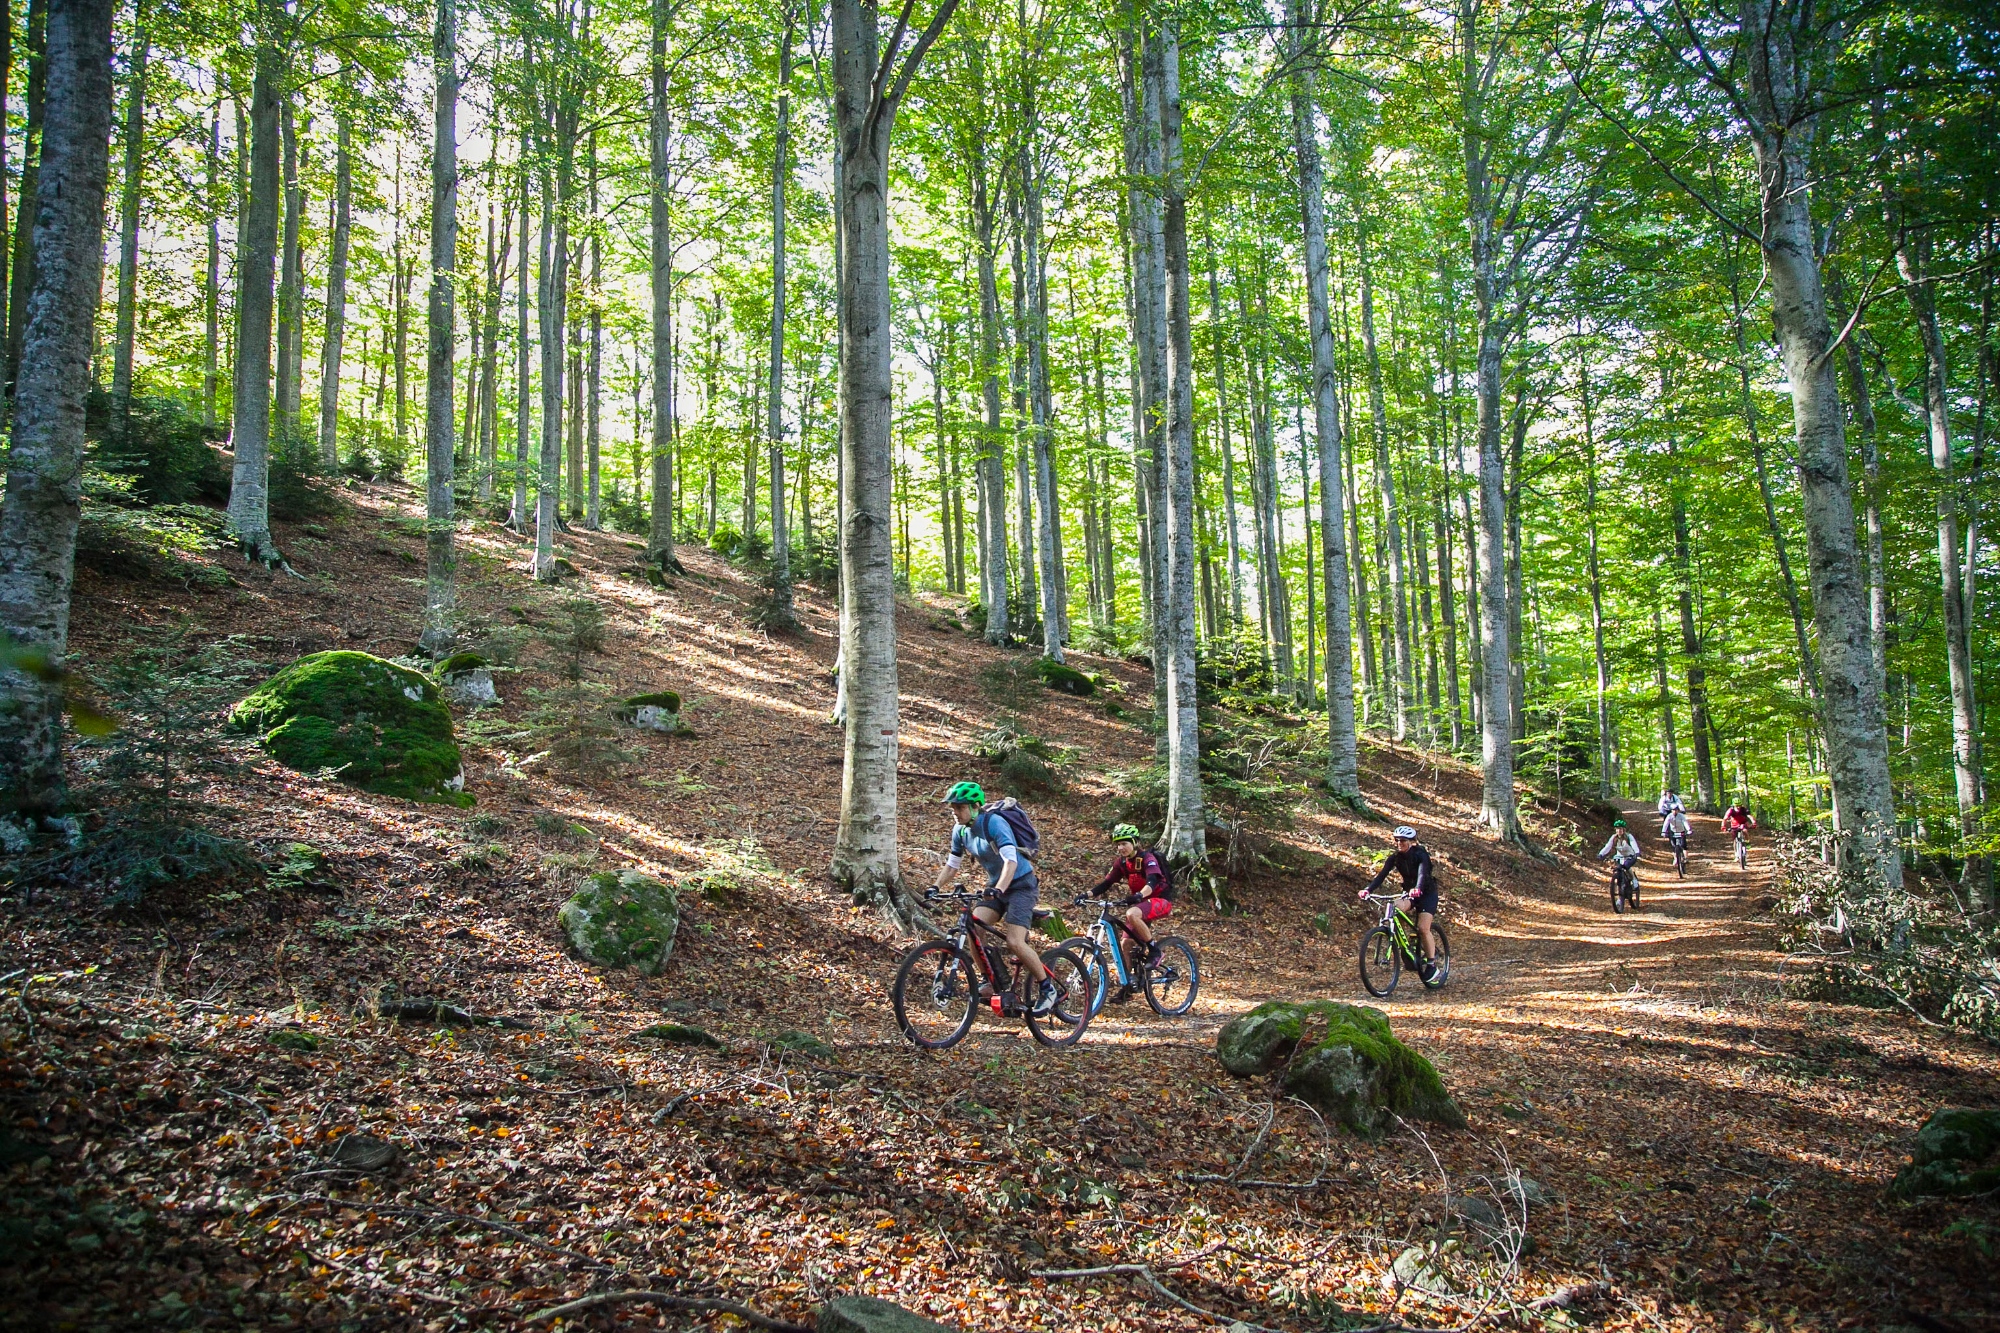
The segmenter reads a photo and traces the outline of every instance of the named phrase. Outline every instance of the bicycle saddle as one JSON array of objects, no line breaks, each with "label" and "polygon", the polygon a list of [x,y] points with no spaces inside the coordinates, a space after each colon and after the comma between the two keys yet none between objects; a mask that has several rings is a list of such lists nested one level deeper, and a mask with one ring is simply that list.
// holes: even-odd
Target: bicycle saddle
[{"label": "bicycle saddle", "polygon": [[1032,920],[1034,924],[1039,925],[1055,914],[1053,909],[1037,907],[1032,910]]}]

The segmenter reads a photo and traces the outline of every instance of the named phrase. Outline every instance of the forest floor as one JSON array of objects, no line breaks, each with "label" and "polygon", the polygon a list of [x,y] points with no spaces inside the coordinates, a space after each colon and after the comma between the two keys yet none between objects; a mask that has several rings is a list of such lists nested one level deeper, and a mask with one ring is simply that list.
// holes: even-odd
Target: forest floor
[{"label": "forest floor", "polygon": [[[1461,762],[1374,739],[1363,750],[1368,816],[1332,809],[1302,790],[1295,822],[1270,834],[1229,915],[1183,901],[1172,924],[1202,950],[1203,993],[1186,1019],[1108,1007],[1077,1047],[1052,1052],[990,1015],[956,1051],[926,1057],[894,1032],[886,992],[903,940],[827,882],[841,778],[839,731],[828,725],[836,624],[824,592],[802,592],[803,633],[773,640],[748,625],[754,580],[698,547],[665,590],[635,576],[636,542],[606,533],[564,538],[577,579],[549,590],[522,574],[527,542],[485,522],[463,537],[466,622],[512,662],[499,711],[461,723],[473,810],[401,802],[281,769],[254,751],[202,789],[208,819],[276,860],[301,841],[326,861],[282,886],[194,885],[117,908],[60,886],[16,884],[0,910],[0,1180],[0,1327],[63,1329],[743,1328],[739,1316],[685,1307],[712,1297],[797,1325],[836,1292],[876,1294],[963,1330],[1503,1328],[1972,1330],[2000,1328],[2000,1210],[1993,1201],[1897,1205],[1884,1194],[1919,1124],[1942,1104],[2000,1105],[2000,1051],[1896,1015],[1784,998],[1772,935],[1768,843],[1738,872],[1713,819],[1700,818],[1685,880],[1649,837],[1642,910],[1615,917],[1593,853],[1607,834],[1603,810],[1528,807],[1540,861],[1477,832],[1478,775]],[[1471,1128],[1362,1141],[1214,1061],[1213,1038],[1227,1018],[1273,997],[1362,999],[1354,946],[1372,916],[1354,896],[1399,820],[1417,823],[1441,865],[1455,967],[1441,993],[1408,984],[1381,1004],[1399,1036],[1435,1061]],[[300,580],[217,555],[232,584],[209,591],[82,572],[73,633],[86,666],[113,661],[179,624],[272,667],[326,647],[411,652],[421,596],[420,496],[386,484],[352,489],[341,516],[278,530]],[[956,777],[997,778],[971,744],[1003,714],[1074,752],[1063,790],[1032,801],[1046,845],[1044,903],[1060,902],[1101,875],[1118,774],[1148,760],[1151,738],[1100,700],[1052,694],[1008,669],[1030,655],[984,646],[943,603],[910,601],[900,629],[905,871],[928,881],[947,828],[936,797]],[[618,693],[679,689],[694,736],[637,738],[579,771],[523,751],[518,723],[534,692],[560,689],[549,641],[579,583],[607,610],[611,640],[587,670]],[[585,873],[628,865],[702,880],[663,976],[598,971],[564,951],[555,910]],[[509,1027],[390,1022],[380,1014],[384,986],[510,1020]],[[1482,1196],[1510,1219],[1494,1235],[1451,1235],[1449,1196]],[[634,1290],[674,1294],[681,1309],[633,1300],[536,1321],[569,1298]],[[1135,665],[1080,655],[1142,713],[1151,684]],[[393,1146],[394,1161],[357,1170],[335,1146],[356,1133]],[[706,1028],[720,1047],[675,1046],[644,1032],[664,1020]],[[831,1049],[809,1058],[771,1040],[801,1031]],[[1113,1265],[1147,1269],[1070,1280],[1036,1274]]]}]

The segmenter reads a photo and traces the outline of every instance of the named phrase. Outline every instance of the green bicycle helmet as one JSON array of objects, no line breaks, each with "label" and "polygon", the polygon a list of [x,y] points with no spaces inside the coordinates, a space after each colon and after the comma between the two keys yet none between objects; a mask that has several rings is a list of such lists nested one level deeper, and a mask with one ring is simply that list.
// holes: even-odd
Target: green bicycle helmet
[{"label": "green bicycle helmet", "polygon": [[1126,841],[1141,842],[1142,838],[1138,829],[1128,823],[1122,823],[1115,826],[1110,832],[1109,839],[1115,842]]},{"label": "green bicycle helmet", "polygon": [[952,786],[944,798],[942,803],[953,805],[968,803],[983,805],[986,799],[982,787],[975,782],[963,781]]},{"label": "green bicycle helmet", "polygon": [[1622,819],[1618,819],[1613,821],[1613,827],[1614,829],[1627,827],[1626,821]]}]

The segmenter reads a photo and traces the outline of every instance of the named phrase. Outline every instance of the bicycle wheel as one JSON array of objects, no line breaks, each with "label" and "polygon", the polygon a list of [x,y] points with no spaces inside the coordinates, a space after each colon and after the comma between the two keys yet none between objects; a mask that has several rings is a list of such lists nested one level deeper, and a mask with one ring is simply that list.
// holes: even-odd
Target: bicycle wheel
[{"label": "bicycle wheel", "polygon": [[1684,845],[1677,845],[1675,849],[1675,866],[1678,878],[1685,878],[1686,862],[1686,853]]},{"label": "bicycle wheel", "polygon": [[1179,1016],[1189,1011],[1197,996],[1200,982],[1199,959],[1192,945],[1177,935],[1157,939],[1162,953],[1161,964],[1146,968],[1143,980],[1148,1001],[1155,1012],[1163,1016]]},{"label": "bicycle wheel", "polygon": [[1443,928],[1434,922],[1431,929],[1437,952],[1431,961],[1436,965],[1432,978],[1424,983],[1427,989],[1435,990],[1443,987],[1448,980],[1451,962],[1450,947],[1447,936]]},{"label": "bicycle wheel", "polygon": [[1615,873],[1611,882],[1611,899],[1614,912],[1621,914],[1625,911],[1624,883],[1622,874]]},{"label": "bicycle wheel", "polygon": [[892,989],[892,1003],[899,1029],[918,1047],[928,1050],[945,1050],[962,1040],[970,1030],[977,1005],[977,976],[971,957],[949,941],[931,941],[908,951],[900,965]]},{"label": "bicycle wheel", "polygon": [[1102,949],[1095,941],[1087,937],[1076,937],[1064,942],[1075,947],[1082,955],[1088,971],[1088,981],[1091,988],[1090,1015],[1093,1019],[1102,1010],[1108,998],[1112,965]]},{"label": "bicycle wheel", "polygon": [[1740,870],[1747,870],[1747,846],[1745,840],[1739,836],[1736,840],[1735,847],[1735,857]]},{"label": "bicycle wheel", "polygon": [[1095,1011],[1092,1004],[1097,984],[1083,950],[1067,942],[1043,952],[1040,958],[1061,991],[1055,1007],[1046,1015],[1036,1016],[1031,1002],[1024,1015],[1029,1029],[1037,1041],[1046,1046],[1069,1046],[1079,1040]]},{"label": "bicycle wheel", "polygon": [[1401,970],[1400,950],[1392,932],[1388,927],[1378,926],[1365,934],[1360,947],[1360,969],[1363,985],[1370,995],[1379,998],[1388,998],[1396,988]]}]

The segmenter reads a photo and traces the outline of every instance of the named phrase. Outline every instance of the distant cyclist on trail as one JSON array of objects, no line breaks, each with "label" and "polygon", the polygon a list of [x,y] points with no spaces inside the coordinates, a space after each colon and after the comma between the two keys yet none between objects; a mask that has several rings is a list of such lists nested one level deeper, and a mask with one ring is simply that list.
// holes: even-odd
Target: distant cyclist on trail
[{"label": "distant cyclist on trail", "polygon": [[1601,861],[1612,858],[1619,867],[1629,871],[1641,857],[1642,850],[1637,839],[1630,831],[1623,819],[1614,820],[1612,834],[1595,858]]},{"label": "distant cyclist on trail", "polygon": [[1364,901],[1382,886],[1392,871],[1400,875],[1403,886],[1403,895],[1410,898],[1425,956],[1419,971],[1420,976],[1427,984],[1435,973],[1436,944],[1432,929],[1439,904],[1439,891],[1431,856],[1418,840],[1415,828],[1405,825],[1396,828],[1392,835],[1396,849],[1384,862],[1370,882],[1357,895]]},{"label": "distant cyclist on trail", "polygon": [[1664,790],[1657,804],[1657,812],[1662,822],[1661,837],[1667,836],[1669,821],[1675,812],[1685,815],[1685,807],[1676,790],[1669,788]]},{"label": "distant cyclist on trail", "polygon": [[1662,837],[1671,841],[1676,838],[1685,839],[1691,834],[1692,829],[1686,813],[1683,809],[1676,808],[1665,813],[1663,820]]},{"label": "distant cyclist on trail", "polygon": [[1738,801],[1730,806],[1722,818],[1722,831],[1727,835],[1731,836],[1756,826],[1756,822],[1742,802]]},{"label": "distant cyclist on trail", "polygon": [[[1173,887],[1171,878],[1155,850],[1143,846],[1139,829],[1129,824],[1119,824],[1110,831],[1120,857],[1105,876],[1091,891],[1092,896],[1100,896],[1115,885],[1122,885],[1133,900],[1125,912],[1124,925],[1135,939],[1148,946],[1146,969],[1159,966],[1163,958],[1161,946],[1154,940],[1150,924],[1167,916],[1173,909]],[[1128,999],[1132,987],[1128,983],[1116,999]]]},{"label": "distant cyclist on trail", "polygon": [[934,887],[940,891],[956,879],[966,853],[976,858],[989,875],[989,887],[973,907],[973,915],[988,926],[1003,923],[1009,948],[1041,986],[1033,1011],[1038,1015],[1048,1014],[1058,1000],[1057,990],[1047,970],[1026,939],[1039,898],[1039,883],[1033,865],[1022,855],[1007,820],[997,812],[986,810],[984,790],[976,783],[962,781],[953,786],[944,799],[957,818],[948,854]]}]

